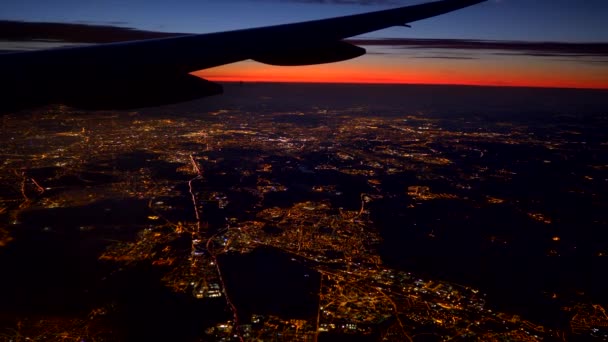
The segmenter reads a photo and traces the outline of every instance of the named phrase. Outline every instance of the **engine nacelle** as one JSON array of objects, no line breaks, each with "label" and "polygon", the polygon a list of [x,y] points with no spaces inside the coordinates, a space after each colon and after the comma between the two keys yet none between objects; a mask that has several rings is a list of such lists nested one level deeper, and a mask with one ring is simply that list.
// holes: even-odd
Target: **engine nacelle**
[{"label": "engine nacelle", "polygon": [[253,60],[266,64],[280,66],[296,66],[311,65],[338,62],[351,59],[362,56],[366,53],[366,49],[341,41],[309,46],[305,45],[292,48],[278,48],[263,55],[254,57]]}]

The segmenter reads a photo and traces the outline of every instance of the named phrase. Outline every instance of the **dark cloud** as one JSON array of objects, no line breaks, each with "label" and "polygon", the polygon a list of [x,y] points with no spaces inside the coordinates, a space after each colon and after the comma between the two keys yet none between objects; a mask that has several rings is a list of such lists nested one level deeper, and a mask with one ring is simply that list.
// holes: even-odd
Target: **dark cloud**
[{"label": "dark cloud", "polygon": [[436,56],[416,56],[411,58],[424,59],[441,59],[460,60],[470,60],[479,59],[474,57],[456,56],[444,56],[438,55]]},{"label": "dark cloud", "polygon": [[106,26],[110,25],[111,26],[125,26],[129,24],[128,22],[124,21],[96,21],[80,20],[76,20],[78,21],[74,21],[74,23],[88,25],[102,25]]},{"label": "dark cloud", "polygon": [[561,62],[565,62],[569,63],[576,62],[583,62],[587,64],[593,65],[597,65],[599,67],[604,67],[608,66],[608,59],[604,60],[599,59],[597,60],[591,59],[587,59],[583,61],[579,59],[553,59],[554,61]]},{"label": "dark cloud", "polygon": [[348,41],[352,44],[366,46],[379,46],[397,48],[420,49],[436,49],[470,51],[489,51],[497,55],[524,55],[536,57],[558,57],[562,56],[573,57],[608,57],[608,43],[579,43],[545,42],[505,41],[473,40],[456,39],[354,39]]},{"label": "dark cloud", "polygon": [[51,41],[73,43],[104,43],[146,39],[170,37],[170,36],[183,35],[179,33],[170,33],[138,30],[126,27],[120,27],[109,25],[94,25],[82,23],[57,23],[35,22],[7,21],[0,21],[0,40],[9,41]]},{"label": "dark cloud", "polygon": [[376,51],[372,50],[368,50],[366,54],[367,55],[391,55],[391,53],[385,52]]},{"label": "dark cloud", "polygon": [[[353,39],[348,41],[354,44],[371,47],[369,54],[389,54],[395,49],[426,50],[444,50],[440,52],[423,56],[415,56],[414,58],[449,59],[472,59],[477,58],[476,52],[490,53],[494,55],[519,56],[526,56],[548,58],[554,57],[566,60],[588,60],[596,64],[604,64],[608,55],[608,43],[574,43],[552,42],[500,41],[456,39],[413,39],[387,38],[385,39]],[[10,21],[0,21],[0,52],[19,50],[19,47],[28,50],[73,44],[89,44],[160,38],[183,35],[185,33],[173,33],[139,30],[121,26],[86,23],[54,23]],[[325,2],[329,0],[295,0],[310,2]],[[388,47],[392,49],[379,51],[374,47]],[[362,3],[379,2],[379,0],[356,1]],[[354,1],[356,0],[330,0],[337,1]],[[124,22],[114,23],[124,25]]]}]

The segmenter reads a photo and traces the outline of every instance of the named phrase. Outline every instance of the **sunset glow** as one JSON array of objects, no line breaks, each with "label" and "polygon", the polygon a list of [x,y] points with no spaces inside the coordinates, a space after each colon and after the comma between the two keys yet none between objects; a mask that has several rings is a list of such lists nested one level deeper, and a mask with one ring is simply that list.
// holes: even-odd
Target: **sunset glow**
[{"label": "sunset glow", "polygon": [[248,61],[210,69],[194,73],[196,75],[213,81],[246,82],[326,83],[357,83],[406,84],[453,84],[466,85],[582,88],[608,89],[608,75],[605,67],[589,63],[545,60],[541,58],[522,57],[498,59],[466,59],[458,60],[436,59],[393,58],[366,56],[360,59],[344,62],[313,66],[291,67],[279,67]]}]

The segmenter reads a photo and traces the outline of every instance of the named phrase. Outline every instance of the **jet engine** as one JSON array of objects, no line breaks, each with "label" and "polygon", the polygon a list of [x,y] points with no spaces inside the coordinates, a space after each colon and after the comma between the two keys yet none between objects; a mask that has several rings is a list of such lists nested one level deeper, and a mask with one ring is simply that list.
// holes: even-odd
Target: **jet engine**
[{"label": "jet engine", "polygon": [[311,65],[338,62],[351,59],[362,56],[366,53],[366,49],[340,41],[318,45],[309,46],[305,45],[291,48],[280,48],[259,56],[255,56],[253,60],[266,64],[280,66],[296,66]]}]

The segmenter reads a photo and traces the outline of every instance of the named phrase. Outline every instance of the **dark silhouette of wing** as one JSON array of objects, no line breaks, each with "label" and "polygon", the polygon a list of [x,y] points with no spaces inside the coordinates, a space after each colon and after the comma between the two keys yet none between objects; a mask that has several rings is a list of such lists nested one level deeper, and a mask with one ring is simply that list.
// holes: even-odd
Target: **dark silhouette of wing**
[{"label": "dark silhouette of wing", "polygon": [[364,49],[341,41],[346,38],[443,14],[486,1],[482,0],[444,0],[428,3],[363,14],[299,23],[217,33],[103,44],[89,46],[4,54],[0,55],[0,74],[7,89],[2,91],[0,110],[9,111],[52,103],[61,103],[81,108],[98,109],[122,109],[154,106],[184,101],[221,93],[223,89],[220,85],[192,76],[190,72],[249,59],[276,65],[304,65],[334,62],[357,57],[365,53]]}]

